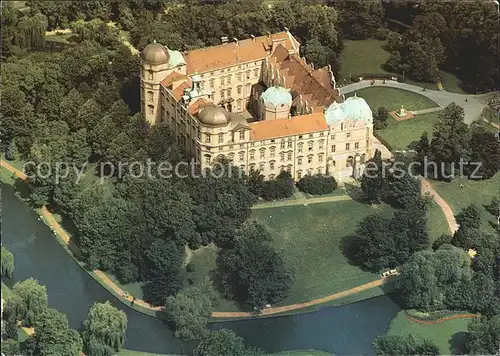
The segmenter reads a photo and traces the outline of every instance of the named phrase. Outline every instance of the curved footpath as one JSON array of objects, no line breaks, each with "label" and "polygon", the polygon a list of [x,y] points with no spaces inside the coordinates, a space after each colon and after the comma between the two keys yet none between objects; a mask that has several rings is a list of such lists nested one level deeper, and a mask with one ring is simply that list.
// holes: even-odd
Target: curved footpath
[{"label": "curved footpath", "polygon": [[[306,302],[284,306],[265,309],[260,315],[272,315],[301,309],[329,302],[373,288],[381,286],[392,278],[383,278],[340,292]],[[134,303],[137,306],[153,311],[160,311],[163,307],[156,307],[140,299],[132,300],[132,297],[121,288],[105,274],[99,270],[92,271],[99,277],[101,283],[113,291],[118,295],[122,302]],[[428,181],[422,178],[422,192],[432,194],[435,201],[442,209],[446,217],[451,232],[453,232],[458,228],[452,211],[448,204],[443,200]],[[68,247],[71,242],[71,238],[55,219],[52,213],[44,206],[41,211],[44,218],[47,223]],[[212,318],[238,318],[255,316],[255,314],[250,312],[212,312]],[[0,165],[14,174],[18,177],[23,180],[27,178],[25,174],[8,163],[1,159]]]},{"label": "curved footpath", "polygon": [[430,99],[440,106],[445,107],[454,102],[458,105],[464,108],[465,115],[464,122],[469,124],[478,119],[490,96],[494,95],[494,92],[476,95],[467,95],[454,93],[450,92],[427,89],[423,92],[422,87],[390,80],[386,80],[386,84],[383,84],[383,80],[376,80],[372,86],[371,81],[363,81],[356,83],[346,85],[338,88],[342,94],[346,94],[355,91],[375,86],[389,87],[414,92]]},{"label": "curved footpath", "polygon": [[[303,303],[299,303],[285,306],[265,309],[261,315],[270,315],[297,310],[329,302],[373,288],[380,286],[386,283],[391,278],[383,278],[337,293]],[[71,242],[71,238],[55,219],[52,213],[44,206],[41,211],[42,215],[47,223],[51,228],[68,247]],[[101,283],[105,284],[106,287],[114,291],[120,298],[122,302],[132,302],[132,296],[129,295],[105,274],[99,270],[92,271],[99,277]],[[212,312],[212,318],[232,318],[251,317],[256,315],[253,313],[245,312]],[[25,174],[2,159],[0,165],[17,176],[19,178],[23,180],[27,178]],[[134,302],[135,305],[154,311],[161,311],[163,307],[157,307],[137,298]]]}]

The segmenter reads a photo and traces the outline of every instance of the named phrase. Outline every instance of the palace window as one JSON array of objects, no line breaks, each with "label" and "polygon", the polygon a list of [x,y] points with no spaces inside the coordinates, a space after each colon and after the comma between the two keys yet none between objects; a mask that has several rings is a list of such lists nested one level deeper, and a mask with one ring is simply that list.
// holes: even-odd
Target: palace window
[{"label": "palace window", "polygon": [[148,91],[148,100],[149,102],[153,102],[154,95],[152,91]]},{"label": "palace window", "polygon": [[298,146],[298,152],[302,152],[303,150],[303,143],[299,143]]},{"label": "palace window", "polygon": [[238,111],[241,111],[242,109],[242,101],[243,100],[239,99],[237,101],[237,107]]},{"label": "palace window", "polygon": [[234,159],[234,153],[230,153],[228,154],[228,158],[232,163]]},{"label": "palace window", "polygon": [[314,156],[310,155],[308,157],[308,163],[312,163],[313,159],[313,157]]},{"label": "palace window", "polygon": [[200,87],[203,91],[205,87],[205,81],[201,81],[203,82],[200,82]]},{"label": "palace window", "polygon": [[242,161],[244,160],[244,152],[239,152],[239,160]]},{"label": "palace window", "polygon": [[331,148],[331,152],[335,152],[336,150],[336,145],[332,145]]},{"label": "palace window", "polygon": [[273,170],[275,169],[275,163],[276,162],[272,161],[270,163],[270,169]]},{"label": "palace window", "polygon": [[283,161],[285,160],[285,153],[281,152],[283,153],[280,153],[280,160]]},{"label": "palace window", "polygon": [[221,86],[224,86],[225,84],[225,77],[222,76],[220,79]]},{"label": "palace window", "polygon": [[211,135],[210,133],[206,133],[205,136],[205,141],[206,143],[210,143],[211,141]]},{"label": "palace window", "polygon": [[258,78],[259,74],[259,71],[256,67],[256,69],[254,69],[254,78]]},{"label": "palace window", "polygon": [[283,149],[285,148],[285,142],[282,141],[280,144],[280,148]]},{"label": "palace window", "polygon": [[255,166],[257,165],[253,164],[250,164],[249,167],[250,170],[253,171],[255,170]]},{"label": "palace window", "polygon": [[271,147],[270,150],[270,156],[273,157],[275,156],[275,147]]},{"label": "palace window", "polygon": [[287,160],[290,161],[292,160],[292,152],[288,152],[287,156]]},{"label": "palace window", "polygon": [[232,75],[228,75],[227,78],[228,85],[229,84],[233,83],[232,82]]},{"label": "palace window", "polygon": [[265,163],[260,163],[259,166],[259,168],[262,172],[265,168]]},{"label": "palace window", "polygon": [[302,157],[298,157],[297,162],[298,165],[302,165]]},{"label": "palace window", "polygon": [[211,78],[209,82],[210,84],[210,88],[213,89],[214,87],[215,80],[213,77],[212,80]]},{"label": "palace window", "polygon": [[350,149],[350,143],[346,143],[345,149],[348,150]]},{"label": "palace window", "polygon": [[308,150],[311,151],[313,150],[313,141],[310,141],[308,144]]},{"label": "palace window", "polygon": [[322,150],[323,150],[324,146],[324,144],[325,140],[320,140],[319,143],[319,149]]},{"label": "palace window", "polygon": [[221,90],[220,95],[222,101],[225,97],[225,91],[223,90]]},{"label": "palace window", "polygon": [[363,164],[366,162],[366,154],[363,153],[360,157],[360,163]]},{"label": "palace window", "polygon": [[319,154],[318,156],[318,160],[319,162],[323,162],[323,158],[324,158],[323,154]]},{"label": "palace window", "polygon": [[211,163],[211,156],[209,155],[205,155],[206,163],[208,165],[212,164]]},{"label": "palace window", "polygon": [[313,138],[313,134],[309,134],[309,138]]},{"label": "palace window", "polygon": [[355,145],[355,149],[359,149],[359,142],[356,142]]},{"label": "palace window", "polygon": [[243,130],[242,129],[239,133],[239,137],[240,141],[246,140],[245,139],[245,131]]},{"label": "palace window", "polygon": [[299,181],[302,177],[302,171],[298,170],[300,171],[297,171],[297,179],[299,179]]},{"label": "palace window", "polygon": [[251,150],[250,153],[250,160],[254,160],[255,158],[255,150]]},{"label": "palace window", "polygon": [[348,138],[352,137],[351,136],[351,133],[347,133],[346,136]]},{"label": "palace window", "polygon": [[246,72],[246,79],[250,79],[251,75],[251,71],[249,70],[247,71]]},{"label": "palace window", "polygon": [[219,133],[218,136],[218,143],[223,143],[224,139],[224,135],[223,133]]},{"label": "palace window", "polygon": [[237,74],[237,81],[239,81],[240,82],[242,78],[242,73],[240,72],[238,73]]},{"label": "palace window", "polygon": [[293,144],[291,139],[289,139],[288,142],[288,148],[292,148]]},{"label": "palace window", "polygon": [[242,91],[242,86],[240,85],[238,86],[237,87],[237,94],[240,95],[241,95]]},{"label": "palace window", "polygon": [[232,89],[230,88],[228,89],[227,90],[227,96],[229,99],[232,95]]},{"label": "palace window", "polygon": [[265,149],[263,148],[261,149],[260,150],[260,157],[262,160],[265,156]]}]

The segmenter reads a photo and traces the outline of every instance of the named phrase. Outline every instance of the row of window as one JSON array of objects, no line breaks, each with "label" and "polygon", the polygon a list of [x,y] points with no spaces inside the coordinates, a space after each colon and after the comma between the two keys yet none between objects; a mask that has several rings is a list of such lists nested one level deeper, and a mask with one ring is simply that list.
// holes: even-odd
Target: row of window
[{"label": "row of window", "polygon": [[[350,147],[350,143],[346,143],[345,145],[345,149],[346,151],[350,150],[351,146]],[[331,148],[331,152],[336,152],[336,145],[332,145]],[[354,149],[359,149],[359,142],[355,142],[357,143],[354,143]]]},{"label": "row of window", "polygon": [[[220,77],[220,86],[231,85],[232,83],[232,75],[226,75],[228,76],[224,76]],[[209,88],[211,89],[215,88],[215,78],[211,78],[208,82],[209,82]],[[245,76],[248,81],[252,78],[252,71],[249,70],[245,72]],[[259,76],[259,68],[258,70],[257,68],[253,70],[253,78],[257,79]],[[237,82],[241,82],[243,77],[243,73],[239,72],[241,73],[237,73],[236,78]],[[201,81],[201,87],[203,90],[205,81]],[[239,93],[241,93],[241,86],[239,86],[240,90]]]},{"label": "row of window", "polygon": [[[225,134],[224,133],[221,133],[217,134],[218,139],[218,143],[224,143],[224,138]],[[212,139],[211,140],[212,134],[208,133],[205,133],[205,143],[211,143]],[[246,131],[242,130],[238,132],[240,141],[244,141],[245,139],[245,132]],[[201,138],[199,133],[199,139]],[[231,136],[231,140],[233,139]],[[231,134],[232,136],[232,133],[228,133]]]}]

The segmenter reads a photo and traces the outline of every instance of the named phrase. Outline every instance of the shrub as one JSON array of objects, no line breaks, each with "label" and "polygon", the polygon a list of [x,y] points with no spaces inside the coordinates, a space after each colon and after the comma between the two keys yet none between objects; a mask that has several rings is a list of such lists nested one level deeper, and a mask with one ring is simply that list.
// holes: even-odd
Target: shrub
[{"label": "shrub", "polygon": [[266,181],[263,183],[262,190],[262,198],[269,201],[278,199],[282,199],[287,198],[292,196],[294,192],[294,185],[290,173],[285,171],[280,173],[274,180]]},{"label": "shrub", "polygon": [[333,177],[329,176],[325,176],[320,174],[314,175],[307,175],[300,179],[296,186],[302,191],[311,194],[315,195],[328,194],[334,191],[337,187],[337,183]]},{"label": "shrub", "polygon": [[379,40],[386,40],[389,35],[392,32],[388,29],[384,28],[381,28],[377,29],[374,35],[375,38]]}]

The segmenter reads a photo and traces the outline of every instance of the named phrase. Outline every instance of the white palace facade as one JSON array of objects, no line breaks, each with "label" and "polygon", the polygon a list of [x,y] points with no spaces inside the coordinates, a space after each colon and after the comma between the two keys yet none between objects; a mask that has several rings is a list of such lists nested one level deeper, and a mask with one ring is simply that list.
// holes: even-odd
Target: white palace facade
[{"label": "white palace facade", "polygon": [[221,45],[181,53],[158,43],[149,44],[140,54],[141,68],[141,109],[143,116],[151,125],[164,124],[171,128],[187,155],[199,161],[202,167],[209,167],[216,158],[222,155],[247,172],[253,169],[258,170],[268,179],[272,179],[282,170],[288,170],[296,181],[306,174],[318,173],[331,175],[341,182],[344,177],[359,176],[365,161],[371,157],[373,135],[372,112],[364,99],[355,96],[345,99],[336,86],[335,79],[329,67],[315,69],[313,64],[300,57],[299,52],[300,44],[289,31],[242,40],[224,41]]}]

